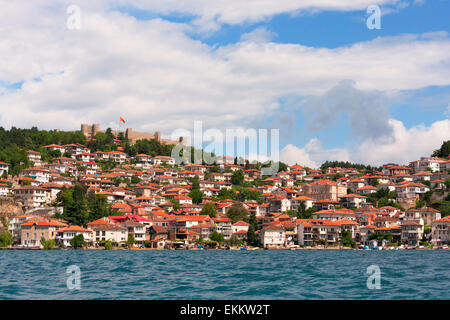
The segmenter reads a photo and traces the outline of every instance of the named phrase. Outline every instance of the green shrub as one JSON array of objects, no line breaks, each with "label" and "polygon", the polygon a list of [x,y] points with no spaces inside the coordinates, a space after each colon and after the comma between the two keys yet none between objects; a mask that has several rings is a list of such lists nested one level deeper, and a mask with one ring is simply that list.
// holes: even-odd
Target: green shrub
[{"label": "green shrub", "polygon": [[105,243],[105,250],[112,250],[112,246],[113,248],[111,241],[109,240],[108,239]]}]

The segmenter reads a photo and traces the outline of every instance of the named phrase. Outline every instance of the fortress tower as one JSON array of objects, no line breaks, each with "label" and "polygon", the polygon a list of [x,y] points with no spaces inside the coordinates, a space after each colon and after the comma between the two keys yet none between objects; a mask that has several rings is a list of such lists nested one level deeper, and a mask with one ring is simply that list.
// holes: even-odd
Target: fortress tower
[{"label": "fortress tower", "polygon": [[154,139],[159,142],[161,142],[161,133],[158,131],[156,131],[154,135]]},{"label": "fortress tower", "polygon": [[81,131],[85,136],[87,138],[93,138],[99,131],[100,133],[100,125],[98,124],[88,125],[90,124],[81,124]]},{"label": "fortress tower", "polygon": [[81,124],[81,132],[87,137],[89,134],[89,125],[87,124]]}]

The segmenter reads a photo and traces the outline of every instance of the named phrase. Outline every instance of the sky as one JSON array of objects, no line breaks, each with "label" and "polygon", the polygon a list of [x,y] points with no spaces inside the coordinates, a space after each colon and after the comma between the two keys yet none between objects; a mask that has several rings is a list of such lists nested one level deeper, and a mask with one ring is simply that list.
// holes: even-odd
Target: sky
[{"label": "sky", "polygon": [[[181,129],[193,131],[195,121],[202,121],[203,130],[252,129],[279,129],[279,160],[315,168],[327,160],[340,160],[376,165],[392,162],[402,164],[429,155],[450,137],[450,2],[446,0],[214,0],[172,0],[22,1],[0,0],[0,126],[26,128],[36,126],[41,129],[79,130],[81,123],[99,123],[102,128],[125,129],[148,132],[160,131],[168,139]],[[380,8],[380,28],[369,28],[373,12],[366,9],[373,4]],[[249,155],[261,160],[271,156],[258,149]],[[120,122],[120,116],[126,120],[125,125]]]}]

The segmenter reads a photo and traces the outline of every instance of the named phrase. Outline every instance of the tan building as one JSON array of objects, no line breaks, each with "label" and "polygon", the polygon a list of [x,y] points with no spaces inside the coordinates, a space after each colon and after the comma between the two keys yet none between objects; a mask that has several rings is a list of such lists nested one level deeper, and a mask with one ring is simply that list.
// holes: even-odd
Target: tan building
[{"label": "tan building", "polygon": [[450,216],[437,220],[433,221],[432,224],[432,242],[434,242],[439,245],[440,244],[448,244],[450,241]]},{"label": "tan building", "polygon": [[122,242],[126,242],[128,238],[128,229],[115,223],[111,220],[107,218],[103,218],[98,220],[88,223],[88,229],[93,230],[93,241],[97,243],[101,241],[105,241],[109,240],[109,241],[118,243]]},{"label": "tan building", "polygon": [[341,196],[347,194],[347,187],[341,185],[334,181],[328,180],[319,180],[306,185],[305,184],[303,191],[303,195],[317,200],[330,199],[328,200],[338,201]]},{"label": "tan building", "polygon": [[67,226],[67,224],[60,222],[56,220],[49,220],[45,219],[41,220],[36,220],[32,219],[26,222],[21,225],[21,245],[28,248],[37,247],[41,248],[42,246],[40,241],[42,237],[47,240],[51,239],[55,239],[58,231],[59,230]]},{"label": "tan building", "polygon": [[426,207],[418,209],[408,209],[405,213],[404,220],[416,220],[423,219],[424,225],[432,225],[432,223],[436,220],[442,219],[441,218],[441,213],[437,210],[432,208]]},{"label": "tan building", "polygon": [[18,201],[22,202],[25,207],[30,208],[41,207],[45,204],[50,201],[51,197],[48,189],[37,186],[24,186],[17,188],[13,189],[14,196]]},{"label": "tan building", "polygon": [[421,240],[423,235],[424,227],[423,221],[424,220],[421,219],[417,220],[406,220],[402,221],[401,226],[401,241],[403,242],[407,242],[409,246],[410,245],[414,245],[412,246],[418,245]]}]

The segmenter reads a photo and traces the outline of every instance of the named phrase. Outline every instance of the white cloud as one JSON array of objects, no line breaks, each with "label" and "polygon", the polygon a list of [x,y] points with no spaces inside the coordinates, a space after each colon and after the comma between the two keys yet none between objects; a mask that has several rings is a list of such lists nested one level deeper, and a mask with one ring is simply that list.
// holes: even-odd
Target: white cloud
[{"label": "white cloud", "polygon": [[196,16],[194,24],[205,30],[218,28],[222,24],[240,24],[246,22],[256,22],[265,20],[275,15],[284,13],[297,14],[304,12],[335,11],[347,11],[364,10],[370,5],[396,5],[401,0],[341,0],[337,1],[323,0],[244,0],[193,0],[189,1],[181,0],[174,0],[170,1],[164,0],[143,0],[125,1],[117,0],[109,3],[122,4],[131,4],[139,9],[166,14],[176,13],[192,15]]},{"label": "white cloud", "polygon": [[365,163],[380,165],[390,162],[394,162],[402,164],[407,164],[411,161],[419,159],[422,156],[429,156],[433,151],[441,146],[442,142],[450,139],[450,120],[435,121],[431,126],[419,125],[407,129],[401,121],[390,119],[389,122],[393,129],[393,137],[383,142],[377,141],[377,142],[369,140],[362,143],[356,151],[354,156],[355,160]]},{"label": "white cloud", "polygon": [[337,49],[312,48],[300,45],[245,41],[237,44],[215,49],[187,36],[190,26],[157,19],[142,22],[119,12],[105,12],[98,9],[82,9],[82,30],[69,30],[65,27],[67,15],[64,6],[60,3],[57,11],[34,3],[31,9],[6,3],[0,14],[2,37],[0,41],[0,81],[12,83],[25,81],[22,89],[0,95],[1,125],[27,127],[34,125],[44,128],[77,129],[81,122],[99,122],[102,126],[113,124],[119,126],[118,117],[123,116],[132,127],[138,130],[159,130],[166,134],[178,127],[192,128],[193,120],[201,119],[210,127],[224,128],[234,125],[246,126],[252,121],[275,116],[280,108],[279,98],[286,95],[297,96],[322,94],[344,79],[353,79],[356,88],[367,90],[398,90],[450,84],[450,40],[446,33],[426,35],[409,35],[375,40]]},{"label": "white cloud", "polygon": [[344,113],[348,114],[348,121],[354,137],[357,139],[364,139],[366,138],[377,139],[381,137],[389,137],[393,131],[389,123],[388,105],[385,93],[378,91],[364,91],[356,89],[352,81],[341,81],[340,83],[326,92],[322,95],[318,96],[306,97],[305,116],[308,126],[315,131],[321,130],[328,126],[339,119],[340,114]]},{"label": "white cloud", "polygon": [[298,164],[315,168],[319,167],[322,163],[328,160],[348,161],[356,163],[360,163],[379,166],[383,164],[392,162],[407,165],[411,161],[416,160],[423,156],[429,156],[432,152],[440,147],[442,142],[450,139],[450,120],[437,121],[429,126],[422,125],[406,128],[402,122],[391,118],[388,125],[392,126],[393,133],[392,137],[387,138],[383,141],[370,139],[366,139],[355,149],[340,148],[332,149],[324,149],[318,139],[312,139],[302,148],[290,144],[284,147],[280,152],[280,160],[290,164]]},{"label": "white cloud", "polygon": [[240,37],[241,41],[260,42],[268,42],[275,38],[277,34],[271,31],[270,31],[264,27],[258,27],[252,31],[244,34]]},{"label": "white cloud", "polygon": [[291,165],[296,163],[305,166],[313,168],[318,168],[324,161],[329,160],[350,161],[350,157],[349,152],[345,149],[341,148],[329,149],[323,149],[321,142],[316,138],[314,138],[309,140],[307,144],[302,148],[300,148],[291,144],[286,145],[280,152],[280,160],[287,163]]}]

